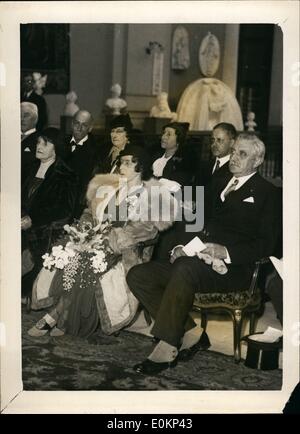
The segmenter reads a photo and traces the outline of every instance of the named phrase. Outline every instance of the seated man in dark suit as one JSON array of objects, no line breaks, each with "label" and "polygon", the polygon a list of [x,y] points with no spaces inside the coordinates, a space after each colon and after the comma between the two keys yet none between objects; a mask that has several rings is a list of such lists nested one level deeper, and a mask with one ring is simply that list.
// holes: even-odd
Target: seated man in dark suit
[{"label": "seated man in dark suit", "polygon": [[22,185],[31,170],[33,164],[36,160],[35,154],[36,152],[36,146],[38,134],[36,128],[38,120],[38,109],[36,105],[32,103],[28,102],[22,102],[21,105],[21,179]]},{"label": "seated man in dark suit", "polygon": [[[176,364],[183,354],[190,351],[194,353],[197,342],[193,341],[190,331],[196,326],[189,314],[193,305],[195,293],[229,292],[248,288],[253,271],[255,261],[263,257],[272,255],[278,232],[278,224],[276,196],[276,188],[257,173],[258,168],[264,160],[265,146],[257,137],[248,133],[241,133],[231,148],[229,167],[232,177],[229,182],[225,182],[218,192],[218,197],[210,219],[199,236],[206,247],[201,253],[195,252],[194,257],[186,256],[181,246],[193,238],[193,234],[185,232],[178,240],[177,245],[172,252],[170,261],[154,261],[133,267],[128,274],[127,281],[131,290],[150,314],[155,321],[151,332],[159,341],[153,351],[145,361],[135,366],[135,371],[146,374],[154,374]],[[203,254],[214,261],[211,265],[202,260]],[[213,266],[217,261],[224,265],[219,269]]]},{"label": "seated man in dark suit", "polygon": [[48,119],[47,106],[46,102],[43,96],[37,94],[34,90],[34,80],[32,74],[29,73],[24,76],[22,84],[21,102],[30,102],[36,105],[38,109],[38,120],[36,128],[38,132],[44,129],[47,125]]},{"label": "seated man in dark suit", "polygon": [[218,178],[227,176],[229,173],[229,167],[230,149],[236,139],[237,133],[235,127],[229,123],[222,122],[214,126],[212,132],[210,141],[211,145],[211,152],[213,157],[208,161],[202,163],[200,169],[196,175],[196,181],[197,185],[206,185],[210,183],[213,178]]},{"label": "seated man in dark suit", "polygon": [[213,205],[212,201],[215,196],[215,192],[223,182],[227,181],[231,178],[231,174],[229,170],[230,147],[233,145],[237,135],[236,129],[232,124],[223,122],[218,124],[213,128],[211,136],[211,151],[213,158],[200,164],[200,168],[195,178],[195,185],[203,185],[205,189],[205,219],[209,218]]},{"label": "seated man in dark suit", "polygon": [[85,196],[88,183],[92,177],[96,159],[96,150],[94,138],[91,133],[93,126],[93,119],[91,113],[85,110],[79,110],[74,116],[72,120],[72,136],[66,138],[62,155],[63,159],[72,170],[77,174],[79,181],[79,185],[78,202],[76,208],[75,217],[79,218],[85,206]]}]

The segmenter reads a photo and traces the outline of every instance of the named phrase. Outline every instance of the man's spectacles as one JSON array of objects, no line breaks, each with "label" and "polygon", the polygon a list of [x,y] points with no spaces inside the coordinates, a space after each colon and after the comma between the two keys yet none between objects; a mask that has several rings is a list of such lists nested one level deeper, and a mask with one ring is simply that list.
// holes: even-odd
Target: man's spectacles
[{"label": "man's spectacles", "polygon": [[225,143],[225,139],[219,139],[221,138],[214,139],[216,138],[212,137],[210,139],[210,144],[212,144],[216,143],[220,145],[224,144]]},{"label": "man's spectacles", "polygon": [[88,128],[89,126],[90,125],[86,123],[82,123],[76,120],[74,120],[73,123],[74,126],[79,127]]}]

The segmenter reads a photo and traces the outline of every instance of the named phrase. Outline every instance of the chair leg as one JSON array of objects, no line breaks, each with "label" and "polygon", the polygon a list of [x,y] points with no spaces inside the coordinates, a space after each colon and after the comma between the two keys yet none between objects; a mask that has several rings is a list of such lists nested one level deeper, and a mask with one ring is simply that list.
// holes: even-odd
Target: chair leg
[{"label": "chair leg", "polygon": [[201,327],[206,333],[207,323],[207,314],[205,310],[201,309]]},{"label": "chair leg", "polygon": [[203,329],[199,342],[201,349],[206,350],[211,346],[211,344],[208,336],[206,332],[207,326],[207,315],[206,311],[201,309],[201,328]]},{"label": "chair leg", "polygon": [[252,334],[254,334],[256,327],[256,322],[257,318],[255,312],[252,312],[250,315],[249,332],[250,336]]},{"label": "chair leg", "polygon": [[234,357],[235,363],[239,363],[241,359],[241,346],[240,342],[241,338],[242,315],[242,310],[238,309],[235,309],[233,313],[233,318],[234,338]]},{"label": "chair leg", "polygon": [[29,313],[31,312],[31,296],[27,296],[26,299],[26,312]]}]

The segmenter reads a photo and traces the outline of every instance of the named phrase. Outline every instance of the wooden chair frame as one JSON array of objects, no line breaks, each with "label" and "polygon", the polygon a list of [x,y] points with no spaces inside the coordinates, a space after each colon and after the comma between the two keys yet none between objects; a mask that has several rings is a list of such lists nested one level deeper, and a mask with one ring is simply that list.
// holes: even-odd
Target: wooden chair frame
[{"label": "wooden chair frame", "polygon": [[[235,363],[239,363],[241,359],[241,336],[243,321],[246,315],[250,313],[250,318],[249,333],[252,334],[255,332],[256,321],[258,314],[261,310],[262,306],[262,291],[258,284],[259,276],[262,265],[269,262],[269,258],[263,258],[255,263],[250,285],[248,290],[235,293],[221,294],[222,293],[204,294],[196,294],[193,310],[201,313],[201,327],[204,329],[200,340],[203,349],[207,349],[210,345],[210,342],[206,332],[207,326],[207,314],[210,312],[216,312],[225,311],[231,316],[233,323],[233,350]],[[223,297],[223,301],[217,301],[218,297]]]}]

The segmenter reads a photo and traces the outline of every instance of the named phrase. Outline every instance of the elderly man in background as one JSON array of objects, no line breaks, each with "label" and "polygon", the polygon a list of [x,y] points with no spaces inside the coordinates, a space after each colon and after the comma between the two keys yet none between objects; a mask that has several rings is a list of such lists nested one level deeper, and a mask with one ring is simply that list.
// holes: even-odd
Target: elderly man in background
[{"label": "elderly man in background", "polygon": [[191,233],[184,233],[171,253],[170,261],[154,261],[133,267],[128,273],[127,280],[130,288],[155,321],[151,333],[160,341],[146,360],[133,368],[138,372],[149,375],[155,374],[169,367],[175,366],[177,361],[186,359],[198,349],[200,336],[196,336],[193,330],[195,323],[189,314],[193,305],[195,293],[230,292],[249,287],[255,261],[263,257],[273,255],[279,231],[279,211],[276,188],[257,173],[258,168],[264,160],[265,146],[257,137],[248,133],[241,133],[232,147],[229,164],[231,179],[219,188],[217,201],[211,217],[194,242],[198,242],[198,247],[189,252],[182,246],[192,238]]},{"label": "elderly man in background", "polygon": [[32,103],[28,102],[22,102],[21,105],[21,177],[22,183],[26,179],[34,161],[36,160],[35,154],[36,150],[36,146],[38,134],[36,128],[38,120],[38,109],[36,105]]},{"label": "elderly man in background", "polygon": [[37,131],[44,129],[47,125],[48,120],[47,105],[44,97],[38,94],[34,90],[34,79],[32,74],[28,73],[23,77],[22,86],[21,98],[21,102],[28,102],[32,103],[36,105],[38,109],[38,121],[36,127]]},{"label": "elderly man in background", "polygon": [[72,136],[67,137],[65,141],[62,157],[69,167],[77,174],[79,181],[79,187],[78,202],[76,208],[75,217],[79,218],[85,206],[85,196],[88,183],[93,175],[93,171],[96,161],[96,147],[94,138],[91,133],[93,126],[93,119],[91,113],[85,110],[78,110],[75,114],[72,120]]}]

